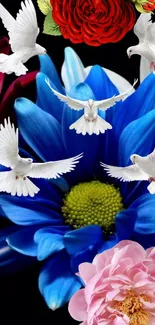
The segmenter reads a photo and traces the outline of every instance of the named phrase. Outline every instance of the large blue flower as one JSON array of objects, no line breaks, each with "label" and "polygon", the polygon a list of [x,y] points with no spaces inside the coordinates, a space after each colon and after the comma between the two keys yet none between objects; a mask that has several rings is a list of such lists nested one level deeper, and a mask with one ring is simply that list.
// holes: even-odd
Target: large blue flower
[{"label": "large blue flower", "polygon": [[[44,261],[39,278],[39,288],[48,306],[54,310],[68,301],[71,297],[82,285],[79,279],[75,274],[80,263],[84,261],[91,261],[97,253],[115,245],[119,240],[132,238],[147,247],[155,245],[155,220],[154,216],[155,200],[146,190],[147,184],[142,182],[115,184],[120,186],[120,191],[125,209],[117,213],[115,219],[115,231],[105,237],[99,224],[91,224],[74,230],[71,225],[65,223],[62,213],[63,200],[66,192],[69,192],[72,186],[83,182],[90,182],[95,179],[105,182],[110,181],[100,166],[99,160],[111,165],[128,165],[130,154],[135,153],[146,155],[153,150],[155,143],[155,74],[150,74],[144,81],[137,90],[122,103],[118,103],[112,108],[107,111],[105,116],[101,113],[104,118],[113,126],[112,130],[108,131],[103,135],[83,136],[69,130],[69,127],[81,114],[70,109],[55,97],[45,82],[45,76],[50,78],[52,86],[61,92],[65,93],[55,68],[49,57],[40,56],[41,67],[36,79],[37,91],[37,101],[36,105],[26,98],[20,98],[15,101],[15,109],[17,122],[20,132],[20,153],[24,156],[32,156],[35,161],[46,161],[62,159],[84,152],[84,156],[81,160],[75,171],[55,181],[38,180],[35,182],[41,190],[34,198],[13,197],[6,194],[0,195],[1,214],[21,227],[7,237],[7,241],[11,247],[20,253],[33,257],[37,257],[39,261]],[[110,97],[117,93],[117,89],[100,66],[93,66],[87,77],[81,61],[71,49],[67,49],[65,61],[62,74],[68,94],[73,97],[85,100],[93,96],[97,100]]]}]

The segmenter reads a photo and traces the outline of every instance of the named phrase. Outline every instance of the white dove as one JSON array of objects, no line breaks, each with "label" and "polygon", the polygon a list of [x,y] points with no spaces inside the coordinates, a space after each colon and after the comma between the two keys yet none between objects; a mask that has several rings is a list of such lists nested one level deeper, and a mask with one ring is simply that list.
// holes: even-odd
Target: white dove
[{"label": "white dove", "polygon": [[152,153],[144,157],[141,156],[136,154],[132,154],[130,157],[131,162],[134,164],[126,167],[119,167],[107,165],[101,162],[100,164],[106,171],[109,176],[117,178],[124,182],[127,181],[127,182],[136,181],[149,181],[150,183],[148,187],[147,186],[148,191],[152,194],[155,194],[155,148]]},{"label": "white dove", "polygon": [[45,81],[48,85],[54,94],[62,101],[68,104],[68,106],[72,109],[77,110],[79,111],[84,109],[84,113],[76,122],[71,125],[70,125],[69,129],[75,129],[77,134],[79,134],[86,135],[87,133],[90,135],[94,134],[99,135],[99,133],[104,133],[108,129],[112,129],[112,128],[111,124],[110,124],[98,115],[98,109],[104,111],[113,106],[119,101],[123,100],[133,89],[134,85],[137,83],[137,79],[134,83],[132,87],[125,92],[119,95],[106,99],[98,101],[95,101],[92,99],[85,101],[80,100],[71,98],[71,97],[63,95],[51,87],[49,79],[45,79]]},{"label": "white dove", "polygon": [[57,161],[52,161],[44,163],[33,163],[33,160],[30,158],[23,158],[19,156],[18,143],[18,128],[15,132],[15,128],[13,124],[11,125],[10,119],[6,120],[5,118],[4,125],[0,125],[0,164],[11,169],[12,170],[8,171],[0,172],[0,192],[5,192],[9,193],[14,196],[33,196],[38,193],[39,189],[27,176],[34,178],[56,179],[56,178],[65,173],[72,171],[75,167],[79,160],[83,155],[81,154],[71,158],[63,160]]},{"label": "white dove", "polygon": [[134,46],[132,46],[127,49],[127,53],[129,58],[134,54],[138,54],[139,55],[148,61],[149,61],[150,65],[150,71],[155,68],[155,23],[152,23],[151,18],[151,13],[143,13],[145,14],[141,14],[136,23],[134,27],[134,32],[139,39],[139,44]]},{"label": "white dove", "polygon": [[40,30],[39,30],[37,22],[36,12],[33,4],[31,0],[25,0],[25,3],[21,1],[21,8],[17,16],[16,20],[12,17],[10,13],[9,13],[0,2],[0,17],[3,23],[9,34],[11,48],[14,53],[10,55],[0,54],[0,72],[10,74],[14,72],[17,76],[24,75],[28,70],[23,63],[27,62],[30,58],[36,55],[43,54],[45,55],[47,53],[45,48],[36,43],[36,40]]}]

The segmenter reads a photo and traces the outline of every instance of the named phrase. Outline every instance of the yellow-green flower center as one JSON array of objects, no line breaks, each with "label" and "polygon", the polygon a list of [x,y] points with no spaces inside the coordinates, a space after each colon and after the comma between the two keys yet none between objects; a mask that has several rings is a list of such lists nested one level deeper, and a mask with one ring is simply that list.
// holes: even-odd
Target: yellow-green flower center
[{"label": "yellow-green flower center", "polygon": [[110,233],[115,223],[115,215],[123,209],[122,198],[119,189],[117,189],[112,185],[103,183],[95,180],[90,182],[81,183],[73,187],[70,192],[66,195],[64,199],[64,203],[62,209],[63,215],[67,224],[72,225],[73,228],[79,228],[83,226],[95,224],[100,225],[103,229],[105,233]]}]

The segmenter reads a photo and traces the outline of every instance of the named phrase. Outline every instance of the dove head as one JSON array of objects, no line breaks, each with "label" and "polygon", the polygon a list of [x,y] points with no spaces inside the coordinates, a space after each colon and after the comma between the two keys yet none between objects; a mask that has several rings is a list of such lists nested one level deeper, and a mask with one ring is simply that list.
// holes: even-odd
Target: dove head
[{"label": "dove head", "polygon": [[137,54],[135,50],[135,48],[133,45],[131,48],[130,46],[127,50],[127,54],[129,58],[134,54]]},{"label": "dove head", "polygon": [[43,47],[38,44],[36,44],[36,50],[38,55],[42,55],[40,54],[46,55],[47,54],[47,50]]},{"label": "dove head", "polygon": [[93,99],[89,99],[88,102],[89,107],[92,108],[94,104],[94,100]]},{"label": "dove head", "polygon": [[136,154],[134,154],[130,156],[130,160],[131,160],[133,164],[135,164],[140,156]]},{"label": "dove head", "polygon": [[29,158],[22,158],[22,162],[26,165],[28,165],[33,163],[33,159]]}]

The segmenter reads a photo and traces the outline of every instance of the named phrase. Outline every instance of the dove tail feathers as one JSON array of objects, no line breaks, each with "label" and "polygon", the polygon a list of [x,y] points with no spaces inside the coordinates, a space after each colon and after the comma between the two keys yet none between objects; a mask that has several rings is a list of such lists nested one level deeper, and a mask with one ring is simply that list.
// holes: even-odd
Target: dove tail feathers
[{"label": "dove tail feathers", "polygon": [[147,188],[150,193],[151,194],[155,194],[155,182],[153,181],[152,181]]},{"label": "dove tail feathers", "polygon": [[104,132],[108,129],[112,129],[112,126],[98,115],[94,121],[88,121],[85,117],[84,115],[80,118],[68,128],[71,129],[75,129],[77,134],[79,134],[86,135],[87,133],[90,135],[94,134],[99,135],[99,133],[106,133]]},{"label": "dove tail feathers", "polygon": [[12,171],[7,171],[5,172],[0,172],[0,192],[6,192],[12,195],[13,196],[17,195],[18,196],[29,196],[34,197],[34,195],[38,193],[40,189],[30,180],[26,177],[25,180],[23,177],[19,177],[17,180],[15,173]]},{"label": "dove tail feathers", "polygon": [[19,61],[17,64],[13,58],[14,53],[12,55],[0,54],[0,72],[8,74],[10,74],[14,72],[16,76],[25,75],[28,70],[23,64],[23,63]]}]

